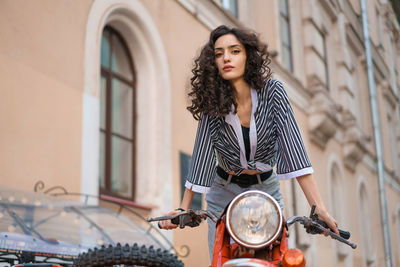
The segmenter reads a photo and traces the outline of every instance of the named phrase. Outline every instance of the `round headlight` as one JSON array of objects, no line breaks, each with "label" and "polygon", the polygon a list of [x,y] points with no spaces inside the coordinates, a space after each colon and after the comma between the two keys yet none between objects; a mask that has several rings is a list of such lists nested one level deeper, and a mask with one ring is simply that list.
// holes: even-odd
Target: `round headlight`
[{"label": "round headlight", "polygon": [[272,243],[280,234],[283,222],[282,212],[279,205],[275,199],[268,194],[264,192],[256,190],[251,190],[240,194],[234,198],[228,208],[226,215],[227,228],[232,238],[241,245],[247,247],[256,249],[264,247]]}]

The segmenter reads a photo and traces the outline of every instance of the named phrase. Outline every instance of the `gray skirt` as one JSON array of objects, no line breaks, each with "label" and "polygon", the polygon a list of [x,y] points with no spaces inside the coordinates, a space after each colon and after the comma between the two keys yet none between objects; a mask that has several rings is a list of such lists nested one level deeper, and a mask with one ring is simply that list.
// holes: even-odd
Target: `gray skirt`
[{"label": "gray skirt", "polygon": [[[246,191],[251,190],[259,190],[267,193],[273,197],[279,204],[281,208],[283,213],[284,206],[282,200],[282,196],[280,188],[280,184],[274,171],[271,176],[260,184],[256,184],[251,186],[247,188],[242,188],[236,184],[232,183],[226,183],[228,182],[217,175],[216,176],[209,192],[206,196],[207,206],[207,210],[219,218],[228,203],[235,197],[239,194]],[[209,219],[207,219],[208,225],[208,241],[210,258],[212,262],[212,254],[213,250],[216,227],[215,223]]]}]

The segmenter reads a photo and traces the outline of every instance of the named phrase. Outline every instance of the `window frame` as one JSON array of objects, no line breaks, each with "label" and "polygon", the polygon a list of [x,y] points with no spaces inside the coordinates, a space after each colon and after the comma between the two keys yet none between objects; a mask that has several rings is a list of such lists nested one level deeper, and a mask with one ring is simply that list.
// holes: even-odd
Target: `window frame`
[{"label": "window frame", "polygon": [[[278,3],[279,14],[279,18],[284,20],[287,26],[288,40],[288,45],[283,42],[282,34],[283,32],[282,27],[283,27],[282,23],[278,23],[280,24],[281,44],[282,53],[281,54],[282,65],[284,65],[292,74],[294,70],[293,61],[292,38],[291,35],[290,14],[289,1],[287,0],[277,0],[280,1],[285,1],[286,3],[285,5],[287,9],[286,10],[287,15],[285,15],[281,9],[281,5],[279,4]],[[283,56],[284,55],[283,51],[286,47],[289,53],[289,66],[286,65]]]},{"label": "window frame", "polygon": [[330,83],[329,68],[327,43],[327,35],[321,32],[319,32],[321,36],[323,44],[323,52],[322,59],[324,63],[325,71],[325,79],[326,84],[325,85],[327,90],[330,91]]},{"label": "window frame", "polygon": [[[107,24],[103,29],[102,36],[107,32],[109,32],[110,41],[109,66],[105,68],[100,62],[100,76],[105,78],[105,126],[104,130],[100,124],[100,137],[103,133],[105,137],[104,150],[104,166],[98,165],[104,168],[104,189],[99,182],[99,188],[100,194],[127,200],[131,201],[135,201],[136,177],[136,119],[136,75],[133,58],[126,42],[122,35],[114,28]],[[132,147],[131,156],[131,174],[132,190],[131,197],[124,196],[117,192],[112,192],[112,137],[114,136],[131,143]],[[114,79],[115,79],[122,84],[129,86],[132,91],[132,138],[128,138],[118,133],[113,132],[112,125],[113,125],[112,116],[112,98],[113,88],[112,84]],[[114,45],[114,36],[118,39],[122,46],[124,53],[128,60],[130,69],[132,72],[132,79],[131,81],[120,74],[113,71],[112,68],[112,58]]]},{"label": "window frame", "polygon": [[376,251],[376,247],[374,245],[374,238],[371,231],[372,227],[370,221],[371,215],[369,211],[370,204],[369,193],[367,190],[366,183],[362,182],[358,189],[359,207],[359,213],[361,224],[361,231],[362,235],[361,238],[363,245],[363,252],[364,256],[363,261],[367,267],[375,266],[376,262],[376,253],[373,252]]}]

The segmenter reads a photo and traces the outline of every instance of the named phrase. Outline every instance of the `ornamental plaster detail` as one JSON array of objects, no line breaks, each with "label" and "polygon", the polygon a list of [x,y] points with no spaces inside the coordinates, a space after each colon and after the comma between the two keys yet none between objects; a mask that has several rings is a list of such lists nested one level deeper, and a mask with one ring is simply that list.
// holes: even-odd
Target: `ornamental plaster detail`
[{"label": "ornamental plaster detail", "polygon": [[310,87],[309,87],[312,93],[312,98],[309,111],[310,115],[308,121],[310,130],[310,134],[311,140],[324,150],[328,142],[335,134],[341,125],[340,120],[340,112],[342,111],[342,107],[334,102],[329,96],[326,88],[317,80],[315,80],[310,83],[316,82],[320,83]]},{"label": "ornamental plaster detail", "polygon": [[353,114],[345,110],[342,114],[344,129],[344,140],[343,149],[344,155],[345,161],[344,159],[344,164],[350,171],[355,172],[357,164],[362,161],[363,158],[367,151],[366,145],[369,140],[368,137],[363,134],[361,130],[357,125],[356,119]]}]

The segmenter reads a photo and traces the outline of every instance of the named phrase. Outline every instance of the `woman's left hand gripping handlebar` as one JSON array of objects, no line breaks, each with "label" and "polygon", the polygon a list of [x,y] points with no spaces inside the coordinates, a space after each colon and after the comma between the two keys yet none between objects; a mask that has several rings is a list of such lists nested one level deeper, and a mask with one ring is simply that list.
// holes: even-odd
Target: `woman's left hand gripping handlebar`
[{"label": "woman's left hand gripping handlebar", "polygon": [[[318,206],[317,209],[315,213],[317,214],[319,219],[325,222],[330,229],[335,233],[338,235],[339,235],[338,226],[338,224],[336,220],[325,210],[318,209]],[[327,232],[323,234],[326,236],[328,236]]]}]

